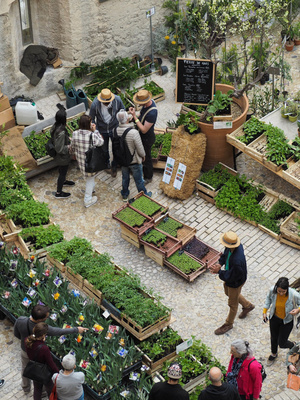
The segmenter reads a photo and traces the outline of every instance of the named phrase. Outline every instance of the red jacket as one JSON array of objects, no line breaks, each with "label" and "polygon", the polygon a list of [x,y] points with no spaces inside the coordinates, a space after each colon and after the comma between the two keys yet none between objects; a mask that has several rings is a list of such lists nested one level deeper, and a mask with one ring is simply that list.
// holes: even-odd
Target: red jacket
[{"label": "red jacket", "polygon": [[[245,395],[248,400],[252,393],[254,399],[258,399],[261,391],[262,386],[261,365],[254,357],[245,359],[241,366],[237,379],[238,391],[240,395]],[[231,372],[234,358],[235,357],[231,356],[227,372]],[[252,363],[248,369],[248,367],[250,362]]]}]

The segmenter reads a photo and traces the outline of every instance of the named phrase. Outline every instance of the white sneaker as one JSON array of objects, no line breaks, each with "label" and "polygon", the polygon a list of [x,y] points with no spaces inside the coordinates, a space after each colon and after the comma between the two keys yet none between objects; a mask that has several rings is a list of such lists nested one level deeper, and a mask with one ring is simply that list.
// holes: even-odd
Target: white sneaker
[{"label": "white sneaker", "polygon": [[97,196],[93,196],[91,200],[88,202],[84,204],[86,208],[87,208],[93,205],[97,202],[98,199]]}]

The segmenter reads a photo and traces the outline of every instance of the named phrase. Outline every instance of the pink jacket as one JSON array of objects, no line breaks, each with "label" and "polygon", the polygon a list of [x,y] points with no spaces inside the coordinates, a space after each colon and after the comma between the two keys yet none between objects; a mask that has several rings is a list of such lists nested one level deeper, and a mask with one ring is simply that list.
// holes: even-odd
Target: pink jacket
[{"label": "pink jacket", "polygon": [[[240,369],[237,379],[238,391],[240,395],[245,395],[247,400],[252,393],[254,399],[258,399],[261,391],[262,386],[261,365],[253,356],[252,358],[248,358],[244,360]],[[228,367],[227,373],[231,371],[234,358],[232,355]],[[250,362],[252,363],[248,369],[248,367]]]}]

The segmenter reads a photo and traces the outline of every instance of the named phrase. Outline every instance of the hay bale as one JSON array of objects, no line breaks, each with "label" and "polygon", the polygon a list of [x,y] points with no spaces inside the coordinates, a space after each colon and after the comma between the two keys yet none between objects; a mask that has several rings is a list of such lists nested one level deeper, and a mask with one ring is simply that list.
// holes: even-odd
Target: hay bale
[{"label": "hay bale", "polygon": [[[172,198],[177,198],[183,200],[191,196],[195,187],[196,180],[199,176],[202,166],[205,154],[206,146],[206,136],[202,133],[191,135],[185,131],[183,126],[180,126],[172,135],[172,143],[169,156],[175,160],[174,170],[169,185],[161,181],[160,187],[166,195]],[[186,165],[186,172],[182,183],[181,190],[175,189],[173,185],[179,163]]]}]

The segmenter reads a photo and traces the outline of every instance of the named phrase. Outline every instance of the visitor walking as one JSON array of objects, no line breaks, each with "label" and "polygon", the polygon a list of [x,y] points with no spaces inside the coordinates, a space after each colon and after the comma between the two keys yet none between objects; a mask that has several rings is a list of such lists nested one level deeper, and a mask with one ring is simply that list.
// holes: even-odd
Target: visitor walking
[{"label": "visitor walking", "polygon": [[241,400],[254,400],[259,399],[262,386],[262,376],[261,372],[262,366],[255,358],[248,342],[240,339],[236,339],[231,344],[231,355],[232,353],[227,372],[227,380],[228,384],[231,384],[237,388],[240,396]]},{"label": "visitor walking", "polygon": [[240,396],[236,387],[225,382],[222,382],[223,375],[221,371],[218,367],[212,367],[209,372],[209,379],[212,383],[204,389],[199,395],[198,400],[240,400]]},{"label": "visitor walking", "polygon": [[63,186],[73,186],[76,184],[74,182],[66,179],[67,174],[69,165],[71,161],[71,156],[69,151],[70,139],[66,127],[66,118],[67,116],[65,108],[61,108],[55,115],[55,122],[50,131],[56,153],[55,160],[58,165],[58,170],[59,174],[57,182],[57,189],[55,195],[56,198],[61,199],[69,198],[71,194],[63,191]]},{"label": "visitor walking", "polygon": [[120,97],[114,94],[108,89],[103,89],[93,101],[90,110],[90,116],[93,123],[96,123],[97,130],[99,131],[102,136],[104,140],[104,150],[106,154],[107,172],[111,173],[112,177],[116,177],[117,173],[117,166],[113,159],[110,165],[109,144],[109,138],[112,138],[112,133],[114,128],[118,127],[118,122],[116,116],[121,109],[126,109]]},{"label": "visitor walking", "polygon": [[52,378],[53,383],[56,383],[56,389],[57,395],[59,400],[84,400],[83,384],[85,380],[85,376],[83,372],[75,372],[74,370],[76,367],[76,360],[74,355],[68,354],[63,357],[61,364],[62,364],[63,370],[60,370],[58,374],[56,372]]},{"label": "visitor walking", "polygon": [[130,152],[133,156],[131,164],[128,166],[122,166],[122,188],[121,193],[123,201],[127,201],[130,193],[129,189],[130,177],[130,173],[132,173],[138,192],[143,191],[147,196],[151,197],[152,193],[147,191],[144,184],[142,162],[145,158],[145,153],[143,145],[139,133],[130,122],[130,115],[124,110],[120,110],[117,115],[117,118],[120,126],[116,128],[116,132],[118,136],[122,136],[127,129],[131,129],[127,132],[125,140],[127,144],[128,148]]},{"label": "visitor walking", "polygon": [[[54,373],[59,372],[57,367],[53,360],[49,347],[45,343],[46,337],[48,330],[48,325],[43,322],[39,322],[33,329],[33,333],[25,339],[25,345],[27,354],[29,359],[43,364],[47,364],[50,370]],[[41,400],[42,396],[43,382],[33,381],[34,390],[33,397],[34,400]],[[49,397],[52,390],[53,384],[50,377],[50,381],[44,384],[45,389]]]},{"label": "visitor walking", "polygon": [[275,286],[271,287],[267,296],[263,311],[263,318],[264,322],[267,322],[267,310],[270,309],[269,316],[271,343],[271,354],[268,359],[268,365],[271,365],[276,359],[278,355],[277,351],[279,346],[281,348],[287,348],[291,349],[294,345],[293,341],[288,340],[290,334],[293,328],[293,316],[299,314],[300,300],[300,294],[295,290],[289,287],[289,280],[285,277],[280,277],[276,283]]},{"label": "visitor walking", "polygon": [[130,106],[129,111],[133,116],[134,121],[140,133],[143,145],[146,153],[145,160],[143,163],[143,172],[145,183],[146,184],[151,182],[153,177],[153,168],[151,152],[151,148],[155,141],[155,137],[154,128],[157,118],[158,113],[155,102],[152,99],[152,95],[149,91],[145,90],[139,90],[133,97],[134,103],[143,106],[141,110],[138,118],[137,119],[135,108]]},{"label": "visitor walking", "polygon": [[88,151],[90,144],[90,137],[92,133],[92,141],[94,146],[98,147],[103,145],[104,141],[101,135],[96,129],[96,125],[92,123],[90,116],[86,115],[82,115],[79,120],[79,129],[73,132],[71,143],[71,151],[75,153],[76,159],[78,163],[79,168],[84,177],[86,181],[86,186],[84,200],[84,204],[86,208],[91,206],[97,202],[97,196],[92,196],[95,186],[95,177],[96,173],[85,173],[85,167],[86,151]]},{"label": "visitor walking", "polygon": [[[25,347],[25,338],[32,334],[33,330],[37,323],[44,322],[48,319],[49,315],[49,308],[46,306],[38,304],[33,307],[30,317],[20,316],[16,321],[14,325],[14,336],[21,340],[21,368],[22,384],[22,388],[25,394],[30,392],[31,386],[31,380],[23,376],[23,372],[29,360]],[[80,333],[82,334],[89,329],[80,326],[71,328],[65,328],[65,329],[54,327],[48,325],[48,329],[47,336],[59,336],[63,335]]]},{"label": "visitor walking", "polygon": [[[212,273],[218,274],[220,279],[224,281],[224,290],[225,294],[228,298],[229,313],[225,322],[222,326],[215,330],[215,335],[221,335],[233,328],[233,324],[238,310],[238,305],[242,304],[242,311],[239,316],[240,319],[244,319],[249,312],[253,310],[255,306],[243,297],[241,293],[242,288],[247,278],[247,266],[243,247],[237,234],[231,231],[228,231],[221,235],[220,240],[221,244],[225,246],[225,251],[221,256],[218,263],[209,268]],[[221,270],[222,266],[225,266],[225,270]]]},{"label": "visitor walking", "polygon": [[149,396],[149,400],[189,400],[189,396],[188,392],[183,389],[179,384],[179,380],[182,376],[182,369],[179,363],[172,363],[169,368],[167,374],[168,378],[168,382],[159,382],[154,385],[151,390]]}]

